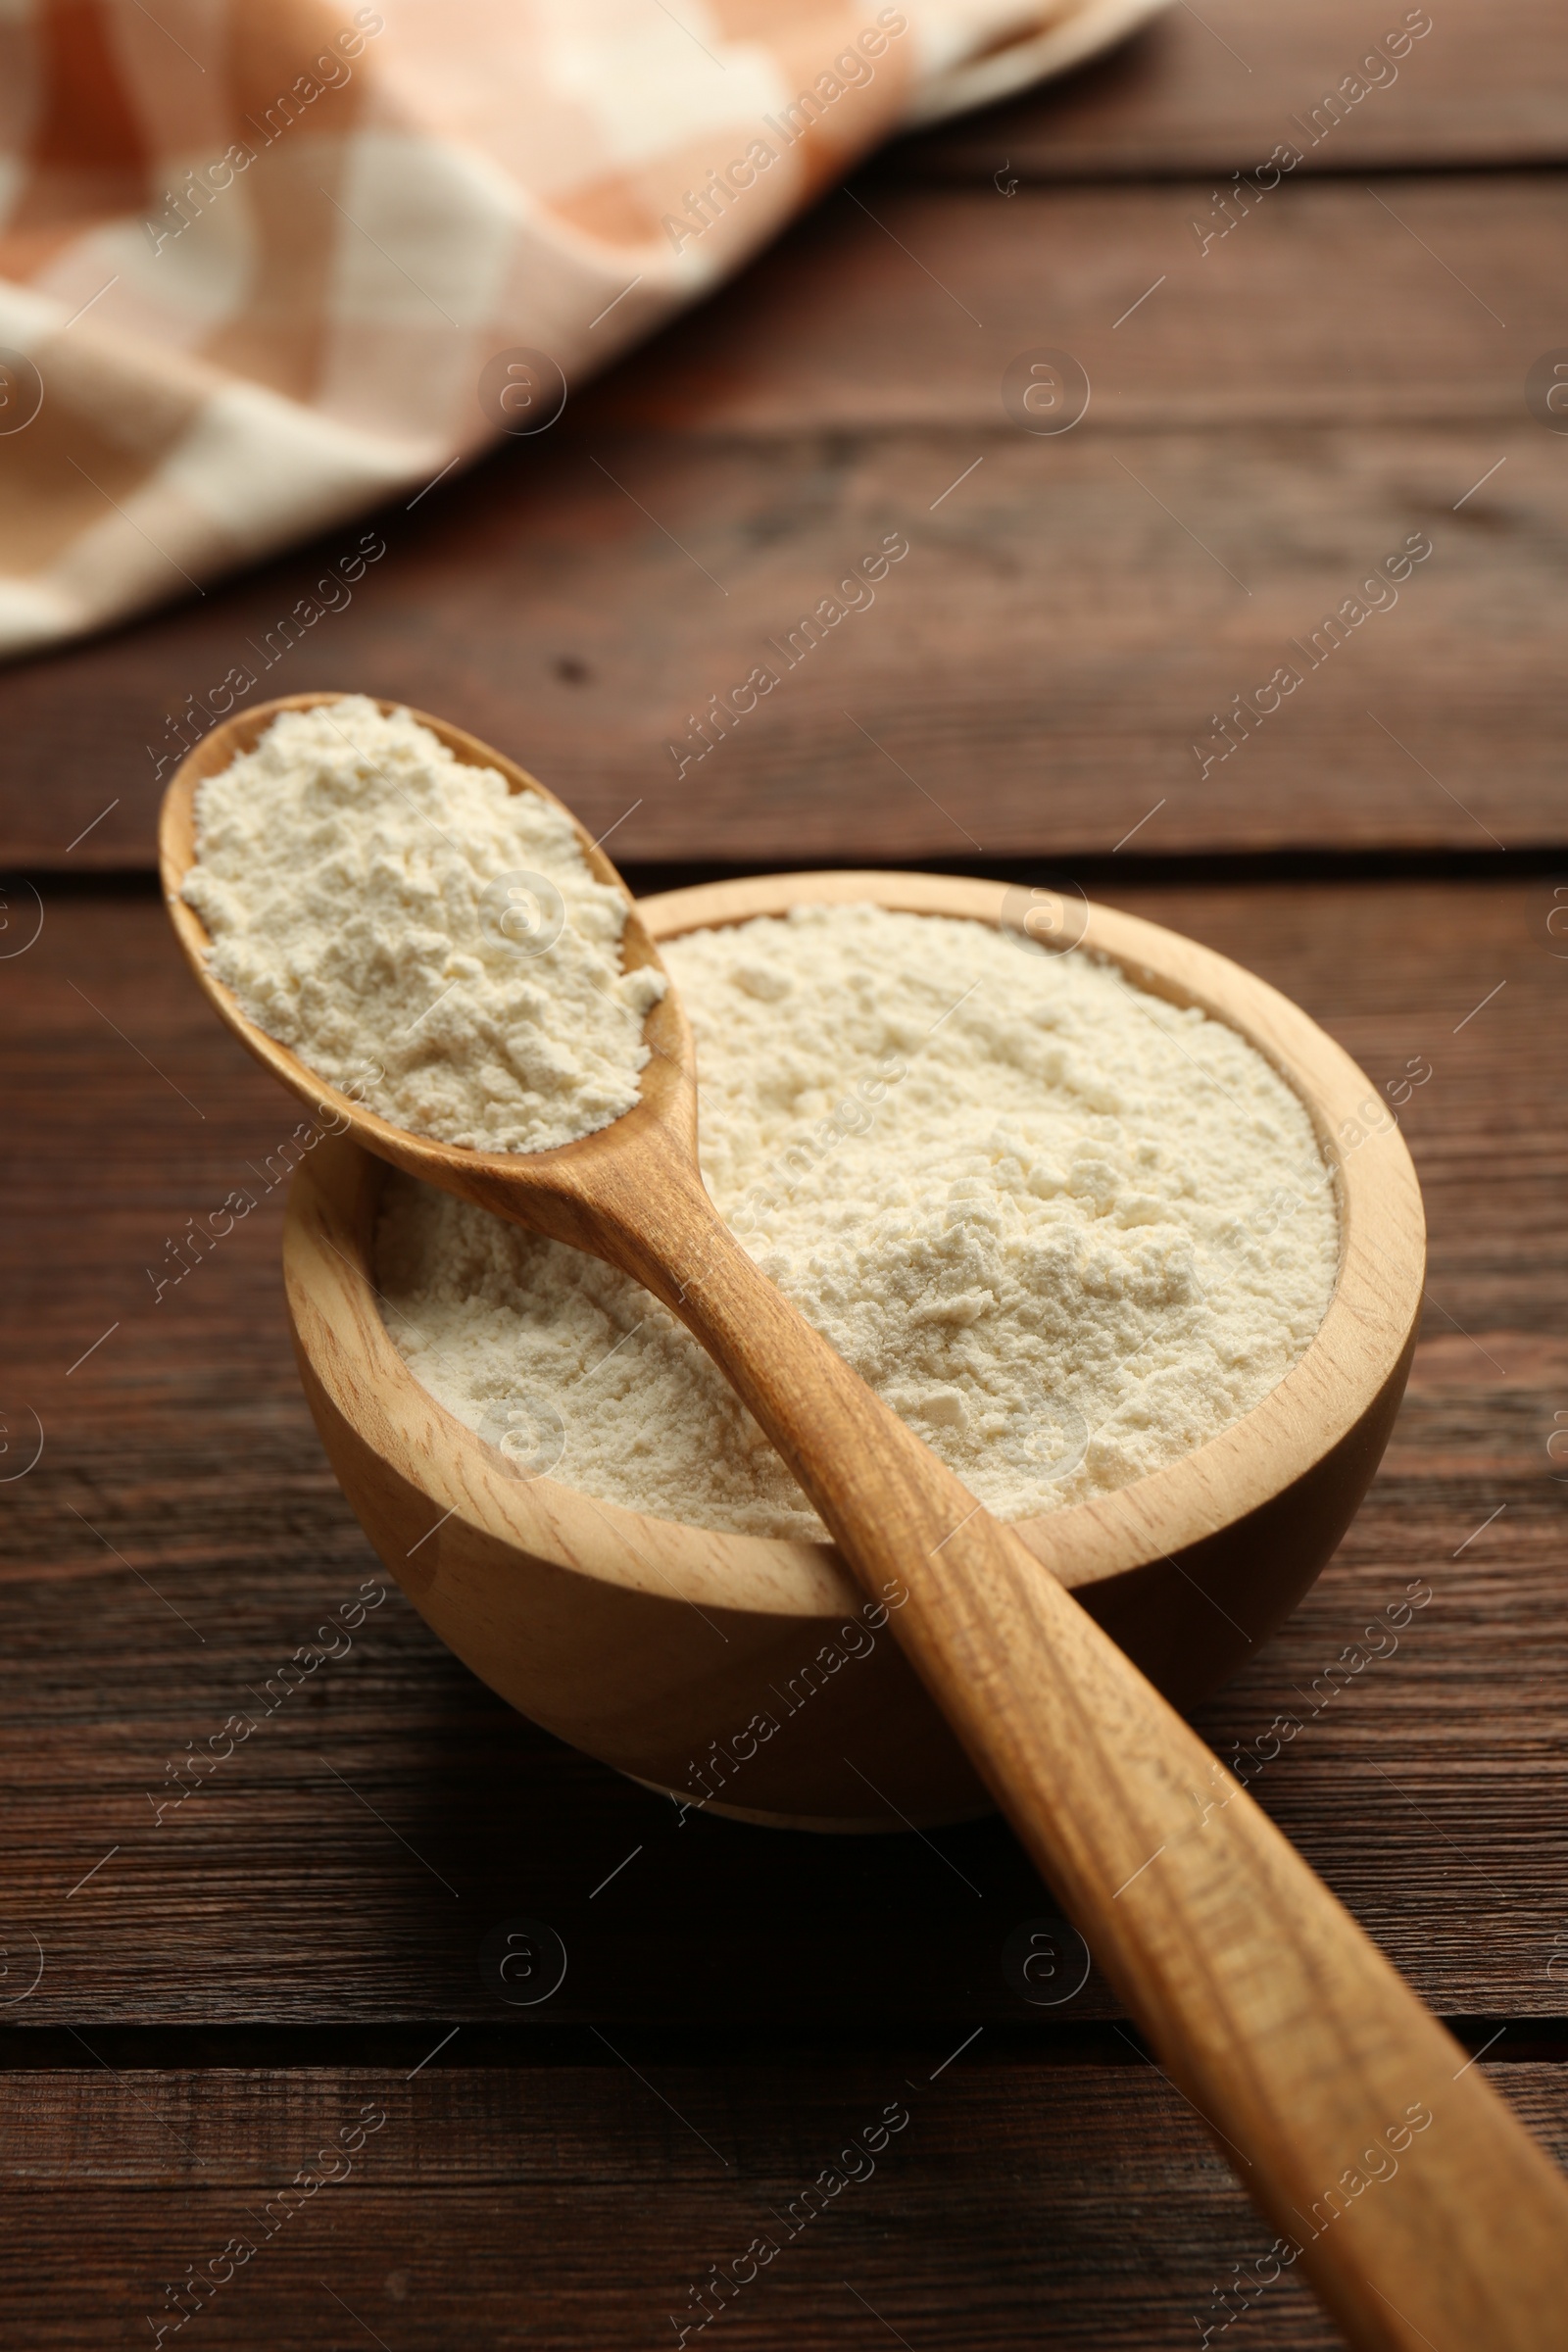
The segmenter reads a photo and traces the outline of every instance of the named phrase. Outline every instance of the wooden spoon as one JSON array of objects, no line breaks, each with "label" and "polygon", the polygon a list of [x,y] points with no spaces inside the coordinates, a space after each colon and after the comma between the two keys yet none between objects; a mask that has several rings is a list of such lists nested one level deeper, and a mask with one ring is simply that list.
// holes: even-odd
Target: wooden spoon
[{"label": "wooden spoon", "polygon": [[[1558,2352],[1568,2337],[1568,2184],[1499,2096],[1228,1771],[1010,1531],[997,1522],[762,1276],[712,1208],[697,1167],[694,1046],[673,989],[648,1017],[640,1100],[620,1120],[578,1143],[532,1154],[473,1153],[396,1128],[330,1087],[252,1023],[208,968],[206,931],[178,893],[195,855],[195,787],[251,747],[279,710],[340,698],[310,694],[269,704],[218,726],[184,761],[167,791],[159,829],[163,879],[176,932],[201,985],[235,1035],[295,1094],[415,1177],[604,1259],[633,1277],[676,1313],[719,1365],[779,1450],[871,1595],[909,1594],[889,1620],[1010,1821],[1158,2053],[1280,2234],[1272,2252],[1199,2324],[1205,2344],[1275,2276],[1298,2260],[1354,2344],[1410,2352]],[[503,756],[443,721],[415,712],[463,761],[498,768],[514,790],[550,794]],[[633,905],[623,946],[627,968],[659,959]],[[584,855],[599,879],[624,889],[612,865],[578,827]]]}]

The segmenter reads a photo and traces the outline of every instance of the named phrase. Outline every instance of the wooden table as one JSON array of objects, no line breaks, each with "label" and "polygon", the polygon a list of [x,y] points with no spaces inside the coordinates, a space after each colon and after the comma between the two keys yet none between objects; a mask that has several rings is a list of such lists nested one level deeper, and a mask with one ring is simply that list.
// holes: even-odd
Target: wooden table
[{"label": "wooden table", "polygon": [[[1561,1530],[1568,1478],[1567,1135],[1558,1048],[1568,965],[1561,612],[1568,442],[1530,410],[1526,374],[1568,336],[1558,298],[1568,60],[1547,0],[1448,0],[1398,67],[1309,145],[1300,127],[1401,10],[1204,0],[1061,89],[906,145],[822,208],[748,276],[572,404],[562,426],[374,518],[386,557],[268,673],[266,691],[360,684],[453,715],[521,757],[603,829],[641,886],[759,864],[930,863],[1032,877],[1054,870],[1239,956],[1304,1003],[1399,1104],[1433,1227],[1430,1312],[1396,1436],[1358,1524],[1298,1617],[1201,1715],[1221,1753],[1294,1710],[1304,1731],[1256,1786],[1283,1826],[1559,2153],[1568,2155],[1568,1884]],[[439,1648],[393,1587],[326,1668],[180,1810],[156,1816],[170,1772],[380,1570],[326,1472],[291,1366],[278,1283],[279,1192],[161,1298],[179,1235],[265,1163],[293,1121],[182,978],[150,875],[158,766],[178,718],[291,609],[357,526],[156,618],[0,681],[6,1186],[3,1967],[4,2305],[27,2347],[126,2344],[327,2145],[363,2142],[190,2322],[206,2345],[658,2345],[697,2322],[701,2282],[765,2233],[782,2248],[712,2324],[728,2345],[1184,2346],[1271,2237],[1096,1975],[1057,2007],[1032,2007],[1003,1974],[1008,1936],[1050,1907],[1001,1826],[842,1843],[689,1820],[513,1717]],[[699,762],[690,725],[889,532],[909,555]],[[479,1973],[486,1933],[517,1917],[552,1925],[569,1959],[553,1998],[509,2008]],[[1093,386],[1088,416],[1060,436],[1019,429],[999,388],[1043,348],[1072,353]],[[785,2242],[779,2215],[892,2102],[908,2116],[876,2162]],[[1335,2338],[1289,2273],[1234,2340],[1304,2348]],[[1311,641],[1383,558],[1422,534],[1432,546],[1386,608]],[[1216,191],[1285,142],[1303,160],[1204,248]],[[1394,1656],[1356,1666],[1359,1629],[1417,1579],[1432,1589]],[[1276,712],[1217,721],[1285,663],[1301,676]]]}]

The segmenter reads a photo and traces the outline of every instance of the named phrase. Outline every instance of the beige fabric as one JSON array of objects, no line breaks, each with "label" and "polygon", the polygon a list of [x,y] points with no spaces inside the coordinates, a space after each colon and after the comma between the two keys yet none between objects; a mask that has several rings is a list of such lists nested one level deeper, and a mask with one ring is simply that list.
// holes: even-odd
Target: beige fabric
[{"label": "beige fabric", "polygon": [[267,0],[0,0],[0,653],[44,646],[147,608],[438,475],[535,416],[736,268],[855,158],[902,126],[1002,95],[1114,39],[1162,0],[385,0],[378,8]]}]

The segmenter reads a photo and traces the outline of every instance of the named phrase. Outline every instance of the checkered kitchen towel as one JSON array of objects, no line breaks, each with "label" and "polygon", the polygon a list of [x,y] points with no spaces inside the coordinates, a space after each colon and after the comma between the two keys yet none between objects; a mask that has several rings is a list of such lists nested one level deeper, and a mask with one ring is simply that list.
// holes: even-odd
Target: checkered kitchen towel
[{"label": "checkered kitchen towel", "polygon": [[0,3],[0,652],[55,643],[151,606],[438,475],[506,432],[549,423],[572,386],[735,269],[856,157],[892,132],[992,99],[1080,60],[1154,11],[1158,0],[48,0]]}]

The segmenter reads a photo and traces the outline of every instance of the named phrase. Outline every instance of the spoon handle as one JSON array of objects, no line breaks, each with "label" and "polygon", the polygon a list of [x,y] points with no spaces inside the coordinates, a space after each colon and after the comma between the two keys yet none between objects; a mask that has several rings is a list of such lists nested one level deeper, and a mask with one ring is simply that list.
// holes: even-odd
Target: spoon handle
[{"label": "spoon handle", "polygon": [[1568,2311],[1568,2182],[1488,2082],[1238,1782],[1010,1530],[998,1523],[787,1302],[721,1224],[691,1175],[630,1190],[596,1245],[662,1297],[715,1359],[794,1472],[868,1592],[908,1589],[892,1624],[1028,1851],[1060,1898],[1176,2082],[1202,2116],[1279,2235],[1264,2265],[1302,2266],[1353,2344],[1406,2352],[1561,2352]]}]

